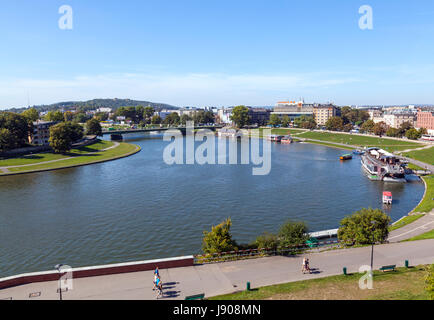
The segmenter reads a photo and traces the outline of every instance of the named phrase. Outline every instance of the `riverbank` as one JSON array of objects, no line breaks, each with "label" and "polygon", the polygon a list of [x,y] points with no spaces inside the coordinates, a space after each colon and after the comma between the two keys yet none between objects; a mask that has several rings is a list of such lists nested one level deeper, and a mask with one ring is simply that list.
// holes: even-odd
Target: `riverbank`
[{"label": "riverbank", "polygon": [[56,170],[76,167],[105,162],[127,157],[140,152],[140,147],[132,144],[98,140],[95,144],[73,149],[67,154],[44,153],[29,155],[17,158],[8,159],[4,160],[0,160],[0,176],[5,176],[23,174]]}]

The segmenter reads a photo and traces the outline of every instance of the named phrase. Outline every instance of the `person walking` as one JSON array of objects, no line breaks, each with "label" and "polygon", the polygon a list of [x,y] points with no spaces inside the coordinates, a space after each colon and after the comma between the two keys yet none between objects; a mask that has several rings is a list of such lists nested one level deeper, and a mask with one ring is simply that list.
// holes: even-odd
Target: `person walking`
[{"label": "person walking", "polygon": [[302,263],[302,273],[304,274],[306,270],[306,257],[304,257]]},{"label": "person walking", "polygon": [[162,282],[160,278],[158,276],[156,282],[157,293],[157,297],[156,297],[157,299],[163,296],[163,291]]}]

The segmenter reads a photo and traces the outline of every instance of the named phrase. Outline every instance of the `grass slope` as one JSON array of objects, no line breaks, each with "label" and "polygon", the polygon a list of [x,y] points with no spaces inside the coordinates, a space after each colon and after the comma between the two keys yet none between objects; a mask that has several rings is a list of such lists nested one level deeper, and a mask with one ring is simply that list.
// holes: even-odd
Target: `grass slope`
[{"label": "grass slope", "polygon": [[362,274],[342,275],[310,280],[294,282],[263,287],[247,292],[247,291],[210,298],[210,300],[390,300],[394,299],[417,300],[427,300],[428,296],[425,287],[424,278],[426,274],[424,265],[412,268],[399,268],[394,272],[388,272],[384,273],[377,271],[374,272],[374,289],[370,290],[361,290],[359,287],[359,280]]}]

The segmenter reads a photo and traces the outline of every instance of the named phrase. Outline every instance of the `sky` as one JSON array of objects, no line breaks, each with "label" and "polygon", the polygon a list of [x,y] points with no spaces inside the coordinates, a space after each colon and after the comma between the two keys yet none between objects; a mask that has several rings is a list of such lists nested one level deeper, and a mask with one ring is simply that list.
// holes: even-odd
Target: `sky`
[{"label": "sky", "polygon": [[[351,105],[434,104],[434,1],[370,0],[263,0],[151,0],[61,0],[2,0],[0,10],[0,36],[2,43],[0,54],[0,109],[99,98],[127,98],[172,104],[176,106],[228,106],[241,104],[255,106],[274,105],[277,101],[303,99],[308,102],[333,102],[339,105]],[[372,7],[372,29],[360,29],[359,20],[365,15],[358,12],[362,4]],[[69,5],[72,10],[72,29],[65,30],[59,27],[59,20],[65,15],[58,10],[63,5]]]}]

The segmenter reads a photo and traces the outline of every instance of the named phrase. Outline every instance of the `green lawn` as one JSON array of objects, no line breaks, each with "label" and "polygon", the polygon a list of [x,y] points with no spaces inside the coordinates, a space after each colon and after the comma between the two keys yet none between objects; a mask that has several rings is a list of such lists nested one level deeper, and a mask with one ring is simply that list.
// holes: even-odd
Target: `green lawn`
[{"label": "green lawn", "polygon": [[430,231],[420,235],[414,237],[409,239],[403,241],[414,241],[419,240],[434,239],[434,229]]},{"label": "green lawn", "polygon": [[396,151],[414,148],[421,147],[421,144],[412,142],[389,139],[376,137],[353,135],[336,133],[320,132],[307,132],[297,135],[302,138],[313,139],[329,142],[341,143],[346,144],[363,147],[380,147],[388,151]]},{"label": "green lawn", "polygon": [[417,160],[433,165],[434,165],[434,147],[430,147],[432,148],[422,150],[414,151],[403,154],[404,156]]},{"label": "green lawn", "polygon": [[329,277],[288,283],[263,287],[259,288],[255,288],[251,291],[246,291],[210,298],[210,300],[333,300],[337,299],[350,300],[428,300],[428,295],[425,289],[424,277],[427,273],[425,266],[420,266],[412,268],[399,268],[394,272],[384,272],[374,271],[374,289],[370,290],[361,290],[358,285],[361,274],[343,275]]},{"label": "green lawn", "polygon": [[305,130],[301,129],[297,129],[277,128],[261,128],[259,129],[255,129],[251,130],[251,135],[257,134],[258,130],[259,132],[259,136],[260,138],[263,137],[263,130],[271,129],[271,134],[282,135],[282,136],[287,135],[297,134],[302,133],[307,131]]},{"label": "green lawn", "polygon": [[[106,147],[112,145],[112,143],[106,145],[103,141],[102,144],[81,148],[75,152],[62,157],[65,158],[71,157],[69,159],[63,160],[57,162],[41,164],[35,163],[33,166],[9,168],[9,172],[14,173],[34,172],[44,170],[57,169],[74,166],[95,163],[120,158],[126,156],[141,149],[135,145],[125,143],[121,143],[116,147],[112,149],[104,151],[98,151],[102,146]],[[83,155],[86,153],[93,153],[89,155]]]},{"label": "green lawn", "polygon": [[400,221],[389,228],[389,231],[392,231],[398,229],[407,225],[419,219],[425,215],[421,214],[416,214],[414,215],[406,216],[406,217],[400,220]]},{"label": "green lawn", "polygon": [[424,198],[422,202],[415,208],[413,212],[425,212],[425,213],[429,212],[434,209],[434,175],[430,175],[428,176],[421,177],[425,182],[427,186],[426,193]]},{"label": "green lawn", "polygon": [[69,153],[65,154],[55,154],[50,152],[46,153],[42,153],[23,156],[16,158],[11,158],[3,160],[0,160],[0,167],[16,166],[34,164],[54,160],[62,159],[67,157],[81,155],[81,154],[94,152],[111,147],[115,144],[110,141],[104,141],[100,140],[94,144],[76,149],[72,149]]},{"label": "green lawn", "polygon": [[335,148],[346,150],[352,150],[355,148],[350,147],[342,146],[329,143],[313,141],[311,140],[307,140],[306,142],[314,144],[322,145]]}]

